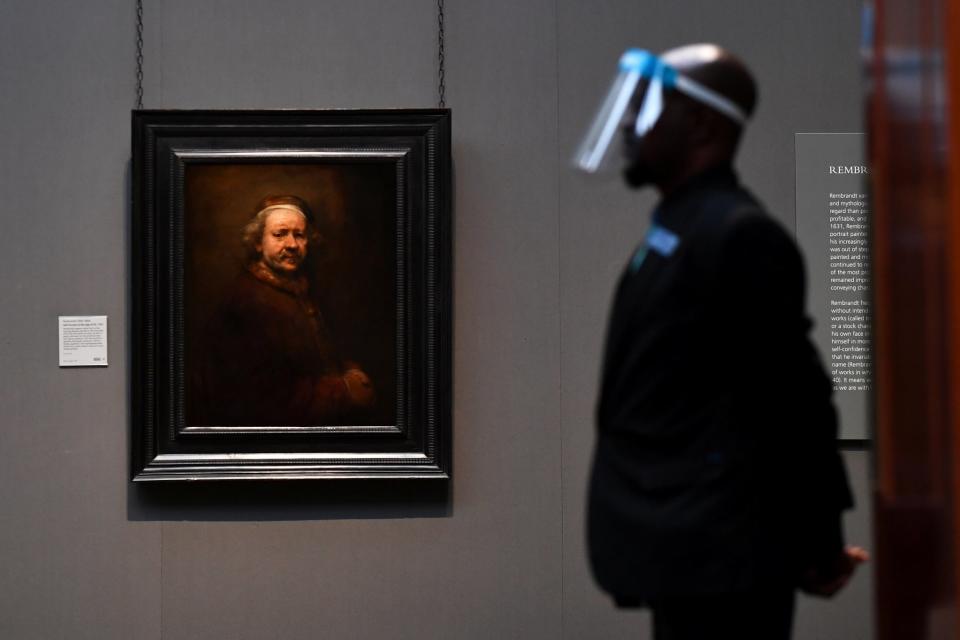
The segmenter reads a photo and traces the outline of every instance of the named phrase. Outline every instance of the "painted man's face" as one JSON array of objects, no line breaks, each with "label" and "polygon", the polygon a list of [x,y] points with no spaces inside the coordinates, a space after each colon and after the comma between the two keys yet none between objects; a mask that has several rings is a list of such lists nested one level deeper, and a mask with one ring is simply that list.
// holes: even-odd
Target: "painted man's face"
[{"label": "painted man's face", "polygon": [[263,236],[256,248],[261,252],[263,262],[274,271],[281,275],[288,275],[294,273],[302,265],[307,253],[307,238],[306,221],[303,215],[293,209],[278,209],[269,213],[265,221]]}]

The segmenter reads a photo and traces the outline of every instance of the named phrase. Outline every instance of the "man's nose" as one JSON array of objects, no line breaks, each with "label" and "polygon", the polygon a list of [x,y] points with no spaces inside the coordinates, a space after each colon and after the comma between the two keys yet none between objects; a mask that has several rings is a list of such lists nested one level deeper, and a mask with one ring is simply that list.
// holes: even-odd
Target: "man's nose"
[{"label": "man's nose", "polygon": [[283,244],[284,247],[296,247],[297,243],[292,235],[288,235],[284,237]]}]

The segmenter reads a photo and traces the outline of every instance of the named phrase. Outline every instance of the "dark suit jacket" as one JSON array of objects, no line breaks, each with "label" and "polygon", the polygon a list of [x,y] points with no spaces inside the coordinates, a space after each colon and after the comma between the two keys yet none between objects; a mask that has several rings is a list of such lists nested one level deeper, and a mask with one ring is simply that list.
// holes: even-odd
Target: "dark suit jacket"
[{"label": "dark suit jacket", "polygon": [[837,426],[831,384],[807,335],[811,324],[805,314],[803,262],[792,239],[738,183],[733,171],[723,168],[703,174],[663,201],[654,214],[654,224],[662,229],[629,264],[619,283],[609,322],[597,415],[598,435],[589,493],[589,549],[594,575],[603,588],[618,598],[640,602],[651,597],[731,592],[772,585],[795,584],[802,569],[833,559],[843,546],[839,513],[852,504],[844,468],[836,447]]}]

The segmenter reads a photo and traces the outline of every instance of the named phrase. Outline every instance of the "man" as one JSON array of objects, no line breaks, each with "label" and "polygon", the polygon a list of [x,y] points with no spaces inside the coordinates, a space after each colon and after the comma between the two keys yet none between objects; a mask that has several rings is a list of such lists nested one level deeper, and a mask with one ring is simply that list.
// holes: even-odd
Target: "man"
[{"label": "man", "polygon": [[751,75],[741,61],[714,45],[694,45],[671,50],[660,57],[632,49],[621,58],[620,73],[576,160],[587,172],[599,169],[618,132],[623,134],[627,163],[623,178],[633,189],[653,184],[662,194],[646,238],[629,261],[619,283],[609,322],[597,416],[598,435],[589,493],[589,548],[595,578],[620,606],[651,606],[657,640],[720,638],[776,640],[790,638],[795,588],[831,596],[849,579],[857,563],[867,558],[862,548],[844,548],[840,516],[852,503],[843,464],[836,449],[836,419],[830,382],[809,339],[810,322],[804,314],[804,267],[794,241],[738,182],[732,164],[742,130],[756,103],[756,89]]},{"label": "man", "polygon": [[211,425],[310,425],[337,424],[372,405],[374,398],[371,380],[358,366],[342,361],[303,269],[310,250],[318,236],[313,230],[311,209],[302,199],[290,195],[268,197],[258,205],[257,212],[244,229],[243,238],[248,254],[248,265],[235,282],[228,296],[212,317],[206,336],[206,352],[195,391],[192,420]]}]

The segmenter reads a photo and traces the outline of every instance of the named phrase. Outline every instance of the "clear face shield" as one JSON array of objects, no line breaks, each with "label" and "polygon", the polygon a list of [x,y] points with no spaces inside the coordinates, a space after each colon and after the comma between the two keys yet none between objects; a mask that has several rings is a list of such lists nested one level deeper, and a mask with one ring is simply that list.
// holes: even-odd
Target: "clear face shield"
[{"label": "clear face shield", "polygon": [[573,159],[575,167],[587,173],[595,173],[614,164],[611,160],[620,146],[618,136],[627,132],[635,138],[641,138],[655,126],[664,108],[664,92],[675,90],[726,115],[739,124],[746,123],[747,115],[739,106],[724,96],[685,76],[654,54],[640,49],[629,49],[620,58],[618,73]]}]

